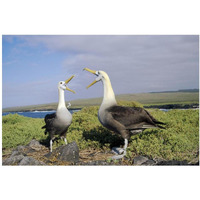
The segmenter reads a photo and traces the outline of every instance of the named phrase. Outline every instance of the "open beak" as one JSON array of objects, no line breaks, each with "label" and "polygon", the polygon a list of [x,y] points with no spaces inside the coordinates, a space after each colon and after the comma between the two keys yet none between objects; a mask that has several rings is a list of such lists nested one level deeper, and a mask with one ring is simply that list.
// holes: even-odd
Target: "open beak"
[{"label": "open beak", "polygon": [[[89,72],[94,74],[97,75],[95,70],[92,70],[88,68],[84,68],[83,70],[89,71]],[[99,81],[94,80],[91,84],[87,86],[87,89],[93,85],[97,82]]]},{"label": "open beak", "polygon": [[[66,83],[64,84],[67,84],[71,81],[74,76],[75,75],[72,76],[64,82]],[[70,91],[71,92],[75,93],[76,92],[72,90],[67,87],[66,86],[66,90]]]},{"label": "open beak", "polygon": [[87,89],[93,85],[98,81],[94,80],[91,84],[86,87]]},{"label": "open beak", "polygon": [[92,70],[88,68],[86,68],[82,69],[90,72],[94,74],[96,74],[96,71],[94,70]]}]

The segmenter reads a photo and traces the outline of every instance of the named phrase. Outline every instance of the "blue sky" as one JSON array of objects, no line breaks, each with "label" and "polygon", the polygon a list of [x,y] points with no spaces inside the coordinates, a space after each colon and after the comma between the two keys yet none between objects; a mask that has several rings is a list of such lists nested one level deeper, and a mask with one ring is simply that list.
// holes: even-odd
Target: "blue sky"
[{"label": "blue sky", "polygon": [[75,90],[76,94],[65,91],[66,102],[75,99],[97,97],[101,97],[103,93],[102,83],[98,83],[86,90],[86,86],[92,82],[95,77],[91,74],[81,70],[86,67],[96,70],[103,70],[107,72],[110,77],[115,94],[136,93],[198,88],[199,84],[199,49],[199,36],[170,35],[166,36],[138,35],[107,36],[101,35],[86,36],[80,35],[62,35],[50,36],[33,35],[25,36],[4,35],[2,39],[2,90],[3,108],[7,107],[31,105],[50,103],[58,101],[57,83],[61,80],[65,80],[72,75],[76,76],[69,84],[69,88]]}]

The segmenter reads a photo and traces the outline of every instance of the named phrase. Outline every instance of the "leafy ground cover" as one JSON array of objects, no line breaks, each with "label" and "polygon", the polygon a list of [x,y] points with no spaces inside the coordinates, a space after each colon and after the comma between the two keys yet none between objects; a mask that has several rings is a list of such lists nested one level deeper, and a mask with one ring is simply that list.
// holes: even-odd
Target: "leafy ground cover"
[{"label": "leafy ground cover", "polygon": [[[131,160],[133,158],[137,155],[143,155],[152,158],[159,158],[169,160],[184,160],[191,161],[198,157],[199,145],[199,110],[173,110],[166,112],[161,111],[157,109],[148,109],[149,112],[157,119],[166,123],[166,130],[156,129],[148,129],[137,135],[131,137],[127,151],[127,158]],[[101,151],[108,152],[114,146],[123,145],[123,140],[122,138],[103,127],[98,120],[97,114],[99,106],[91,106],[89,107],[85,107],[80,111],[73,114],[73,121],[68,130],[67,138],[68,142],[76,141],[81,153],[85,151],[91,151],[96,152]],[[15,148],[19,145],[26,145],[34,138],[38,140],[42,143],[48,146],[49,142],[48,137],[44,135],[44,130],[40,128],[44,125],[44,119],[35,119],[21,116],[16,114],[11,115],[3,116],[2,123],[2,142],[3,154]],[[133,102],[118,102],[122,105],[135,106],[141,106],[143,105]],[[59,140],[53,144],[53,149],[64,143],[63,141]]]}]

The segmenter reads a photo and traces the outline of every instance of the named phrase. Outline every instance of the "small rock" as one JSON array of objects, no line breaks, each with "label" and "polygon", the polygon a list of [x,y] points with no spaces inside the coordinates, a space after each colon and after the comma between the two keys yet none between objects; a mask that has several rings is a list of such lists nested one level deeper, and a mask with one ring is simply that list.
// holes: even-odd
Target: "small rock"
[{"label": "small rock", "polygon": [[19,165],[44,165],[46,164],[42,162],[35,159],[31,157],[25,156],[27,157],[25,157],[20,161]]},{"label": "small rock", "polygon": [[27,147],[21,145],[17,147],[16,150],[16,151],[20,152],[24,152],[26,148]]},{"label": "small rock", "polygon": [[32,140],[31,141],[28,145],[28,147],[29,147],[37,151],[41,150],[42,146],[43,147],[39,142],[40,141],[38,141],[34,139]]},{"label": "small rock", "polygon": [[183,161],[169,160],[167,161],[162,161],[157,163],[156,165],[189,165],[187,161],[183,160],[185,161]]},{"label": "small rock", "polygon": [[18,156],[16,155],[21,155],[25,156],[26,155],[22,152],[20,152],[15,150],[11,152],[13,153],[9,156],[11,157]]},{"label": "small rock", "polygon": [[48,153],[45,155],[43,155],[47,158],[50,158],[52,154],[50,151],[49,153]]},{"label": "small rock", "polygon": [[66,145],[63,145],[59,147],[55,150],[55,152],[58,156],[57,158],[62,161],[74,162],[78,162],[79,160],[79,150],[77,145],[76,142],[73,142]]},{"label": "small rock", "polygon": [[161,162],[166,160],[162,159],[163,158],[155,158],[153,159],[156,163],[156,165]]},{"label": "small rock", "polygon": [[109,163],[103,160],[99,160],[95,161],[91,161],[86,163],[82,162],[83,163],[77,163],[80,165],[92,166],[96,165],[100,166],[98,165],[104,165],[102,166],[107,165],[111,165],[111,163]]},{"label": "small rock", "polygon": [[153,160],[150,159],[145,162],[140,165],[149,166],[156,165],[156,162]]},{"label": "small rock", "polygon": [[133,164],[136,165],[141,165],[141,164],[146,162],[148,159],[147,157],[142,156],[138,156],[133,159]]},{"label": "small rock", "polygon": [[24,155],[20,154],[21,155],[17,155],[11,156],[2,162],[2,165],[14,165],[19,163],[24,157]]}]

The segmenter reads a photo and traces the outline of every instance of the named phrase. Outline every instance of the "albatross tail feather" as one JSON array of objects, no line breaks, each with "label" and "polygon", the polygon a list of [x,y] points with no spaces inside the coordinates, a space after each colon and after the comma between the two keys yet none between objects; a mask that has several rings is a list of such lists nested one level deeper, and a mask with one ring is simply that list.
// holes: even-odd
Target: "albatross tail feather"
[{"label": "albatross tail feather", "polygon": [[[153,121],[156,124],[157,127],[161,128],[161,129],[166,129],[165,127],[161,126],[161,125],[166,125],[166,123],[161,122],[157,120],[153,120]],[[162,124],[160,125],[160,124]]]},{"label": "albatross tail feather", "polygon": [[152,121],[156,124],[159,124],[166,125],[166,123],[164,123],[155,119]]},{"label": "albatross tail feather", "polygon": [[155,119],[147,110],[145,110],[146,112],[150,117],[154,124],[155,122],[156,126],[162,129],[167,129],[164,127],[159,125],[159,124],[166,125],[166,123],[164,123]]},{"label": "albatross tail feather", "polygon": [[[157,124],[157,128],[158,127],[162,129],[166,129],[166,128]],[[162,123],[165,125],[167,124]]]}]

